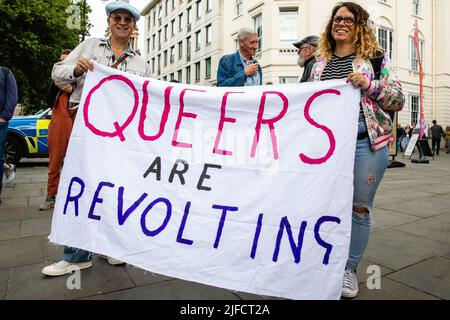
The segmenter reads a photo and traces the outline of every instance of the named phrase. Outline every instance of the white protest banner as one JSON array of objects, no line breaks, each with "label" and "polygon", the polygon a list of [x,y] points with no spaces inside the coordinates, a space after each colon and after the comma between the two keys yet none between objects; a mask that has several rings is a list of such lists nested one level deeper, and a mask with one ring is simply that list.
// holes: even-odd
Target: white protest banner
[{"label": "white protest banner", "polygon": [[253,87],[221,88],[184,85],[143,78],[95,64],[95,71],[88,74],[63,169],[52,224],[50,241],[107,255],[149,271],[173,277],[243,292],[296,299],[336,299],[340,297],[343,274],[349,250],[353,185],[353,170],[360,92],[344,81]]}]

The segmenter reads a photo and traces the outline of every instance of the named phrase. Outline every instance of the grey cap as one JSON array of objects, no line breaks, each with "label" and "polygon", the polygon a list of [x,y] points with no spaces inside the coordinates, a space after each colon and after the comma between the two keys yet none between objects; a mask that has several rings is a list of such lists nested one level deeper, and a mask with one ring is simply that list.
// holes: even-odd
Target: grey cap
[{"label": "grey cap", "polygon": [[307,36],[301,40],[294,43],[293,44],[295,47],[300,48],[300,46],[304,44],[308,44],[314,47],[317,47],[318,45],[319,38],[316,36]]}]

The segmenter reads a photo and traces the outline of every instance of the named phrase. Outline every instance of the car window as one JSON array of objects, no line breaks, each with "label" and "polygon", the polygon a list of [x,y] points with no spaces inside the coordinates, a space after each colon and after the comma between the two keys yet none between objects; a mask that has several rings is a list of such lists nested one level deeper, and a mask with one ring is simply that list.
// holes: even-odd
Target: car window
[{"label": "car window", "polygon": [[52,111],[53,110],[49,108],[47,109],[46,109],[41,112],[36,114],[37,115],[39,116],[39,119],[50,119],[51,117]]}]

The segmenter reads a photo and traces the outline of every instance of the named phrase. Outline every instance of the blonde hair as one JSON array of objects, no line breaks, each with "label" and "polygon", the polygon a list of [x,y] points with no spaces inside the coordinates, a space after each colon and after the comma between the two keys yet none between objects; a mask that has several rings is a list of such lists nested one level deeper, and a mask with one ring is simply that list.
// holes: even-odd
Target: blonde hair
[{"label": "blonde hair", "polygon": [[356,57],[368,60],[380,55],[384,51],[378,42],[372,29],[368,26],[369,22],[369,13],[358,4],[351,2],[341,2],[334,7],[330,18],[327,25],[321,35],[316,53],[316,57],[329,60],[331,59],[336,47],[336,43],[332,35],[332,29],[334,17],[340,8],[345,7],[354,15],[356,21],[355,25],[356,31],[355,41],[354,43],[356,51]]}]

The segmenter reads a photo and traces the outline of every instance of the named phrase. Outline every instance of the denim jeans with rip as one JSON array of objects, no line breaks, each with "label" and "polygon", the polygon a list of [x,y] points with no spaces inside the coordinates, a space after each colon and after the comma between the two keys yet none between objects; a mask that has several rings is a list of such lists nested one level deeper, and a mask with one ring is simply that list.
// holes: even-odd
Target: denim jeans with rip
[{"label": "denim jeans with rip", "polygon": [[372,211],[373,203],[377,189],[383,177],[388,164],[388,148],[387,146],[380,150],[373,152],[370,147],[370,143],[368,138],[357,141],[355,153],[354,178],[354,188],[353,203],[352,224],[350,250],[346,268],[356,270],[357,267],[363,255],[368,243],[370,232]]}]

